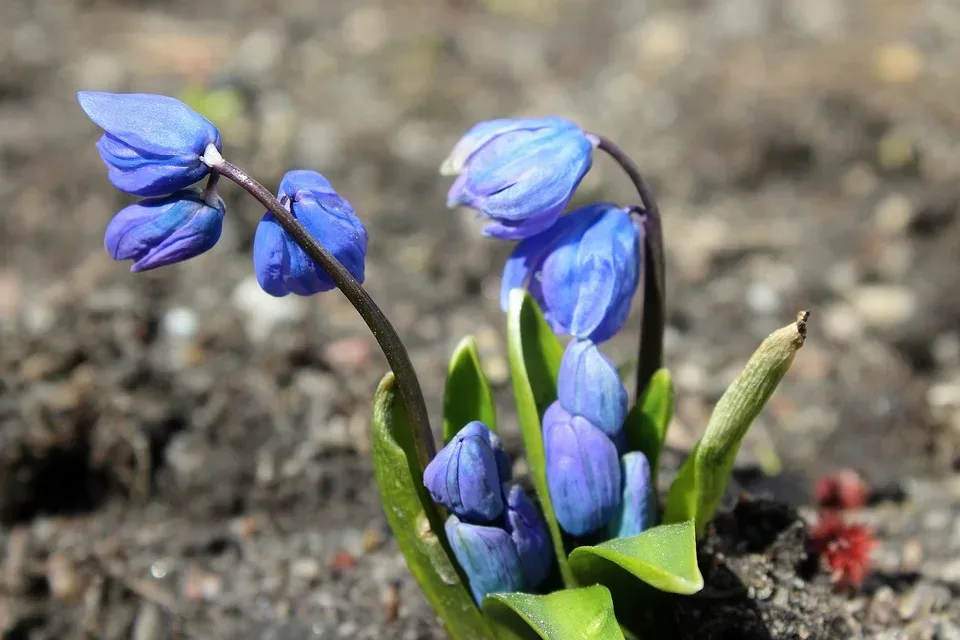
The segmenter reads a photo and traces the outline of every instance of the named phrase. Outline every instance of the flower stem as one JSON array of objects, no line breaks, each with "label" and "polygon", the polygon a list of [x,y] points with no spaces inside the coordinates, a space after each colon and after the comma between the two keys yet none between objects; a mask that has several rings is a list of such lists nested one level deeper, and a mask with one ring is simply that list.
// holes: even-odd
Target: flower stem
[{"label": "flower stem", "polygon": [[363,287],[341,263],[315,239],[287,208],[283,206],[269,190],[239,168],[226,160],[219,160],[211,163],[212,171],[225,177],[239,185],[268,209],[306,254],[328,273],[336,285],[359,313],[377,340],[395,376],[400,394],[413,427],[412,434],[420,464],[423,469],[434,456],[436,449],[425,403],[418,379],[408,354],[398,334],[385,315]]},{"label": "flower stem", "polygon": [[604,136],[593,134],[599,141],[598,148],[610,155],[622,168],[634,184],[643,205],[644,223],[643,278],[644,282],[643,311],[637,370],[636,397],[641,397],[654,373],[662,367],[663,353],[663,337],[665,325],[665,264],[662,225],[659,208],[651,191],[641,176],[637,166],[620,147]]}]

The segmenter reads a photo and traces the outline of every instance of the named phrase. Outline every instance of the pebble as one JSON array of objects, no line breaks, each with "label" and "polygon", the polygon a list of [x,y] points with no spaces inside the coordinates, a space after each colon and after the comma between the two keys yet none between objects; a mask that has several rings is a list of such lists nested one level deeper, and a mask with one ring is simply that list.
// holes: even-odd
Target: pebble
[{"label": "pebble", "polygon": [[315,580],[320,573],[321,565],[316,559],[309,557],[294,559],[291,564],[290,570],[291,576],[297,579],[309,582]]},{"label": "pebble", "polygon": [[883,329],[890,328],[901,325],[914,316],[918,306],[915,294],[905,287],[893,285],[867,285],[859,288],[852,294],[852,304],[856,311],[868,326]]},{"label": "pebble", "polygon": [[923,58],[921,53],[913,43],[901,42],[890,43],[880,48],[875,55],[875,72],[878,78],[883,82],[891,84],[898,84],[910,82],[917,78],[923,66]]},{"label": "pebble", "polygon": [[781,303],[780,296],[774,288],[763,282],[751,282],[746,289],[746,299],[747,305],[755,314],[768,315],[776,314],[781,309]]},{"label": "pebble", "polygon": [[355,374],[359,370],[366,368],[371,363],[374,348],[368,338],[357,336],[351,336],[331,341],[324,345],[322,352],[323,358],[332,369],[345,375]]},{"label": "pebble", "polygon": [[863,335],[863,325],[857,312],[851,305],[842,302],[833,304],[823,311],[821,322],[824,334],[832,341],[842,343],[854,342]]},{"label": "pebble", "polygon": [[305,315],[307,308],[303,298],[292,295],[280,298],[269,295],[261,289],[255,277],[251,275],[236,286],[232,298],[234,305],[244,314],[246,321],[245,328],[250,338],[255,341],[263,341],[279,326],[297,321]]},{"label": "pebble", "polygon": [[897,598],[892,589],[887,586],[882,586],[877,590],[870,603],[867,612],[867,619],[868,623],[881,626],[886,626],[893,622],[897,616]]},{"label": "pebble", "polygon": [[887,235],[893,236],[905,233],[914,218],[914,209],[909,199],[901,193],[891,193],[881,200],[874,209],[874,225],[878,230]]},{"label": "pebble", "polygon": [[639,27],[639,32],[633,40],[636,44],[638,59],[642,62],[651,64],[663,70],[671,69],[680,63],[686,55],[689,45],[689,35],[686,25],[679,19],[666,15],[652,16]]}]

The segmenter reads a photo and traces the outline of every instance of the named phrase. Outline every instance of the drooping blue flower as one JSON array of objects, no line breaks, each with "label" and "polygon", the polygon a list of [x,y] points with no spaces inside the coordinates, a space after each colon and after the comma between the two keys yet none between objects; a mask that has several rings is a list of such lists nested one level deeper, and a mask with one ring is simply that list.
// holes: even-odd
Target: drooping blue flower
[{"label": "drooping blue flower", "polygon": [[640,228],[631,218],[627,210],[610,203],[601,202],[586,206],[562,217],[550,228],[544,232],[520,242],[506,262],[502,278],[501,305],[506,312],[510,290],[526,287],[538,303],[554,331],[599,343],[611,338],[624,325],[639,281],[641,254]]},{"label": "drooping blue flower", "polygon": [[447,207],[466,206],[479,210],[493,220],[484,230],[485,235],[505,239],[522,239],[548,229],[557,221],[592,162],[592,152],[598,142],[573,123],[561,118],[550,117],[535,119],[500,119],[477,124],[459,141],[440,169],[442,174],[458,176],[447,195]]},{"label": "drooping blue flower", "polygon": [[147,94],[122,94],[87,91],[77,93],[79,103],[89,118],[106,132],[96,144],[101,156],[108,168],[109,178],[118,189],[135,195],[148,197],[166,195],[187,187],[200,180],[209,173],[209,167],[200,159],[210,145],[221,151],[220,133],[211,122],[178,100],[166,96]]},{"label": "drooping blue flower", "polygon": [[196,189],[184,189],[166,197],[146,199],[123,208],[107,226],[104,243],[107,251],[114,260],[135,260],[130,271],[137,272],[144,271],[186,260],[205,252],[215,245],[221,234],[225,205],[215,192],[202,193]]},{"label": "drooping blue flower", "polygon": [[[328,181],[320,173],[304,170],[294,170],[286,173],[280,184],[279,195],[281,202],[287,203],[292,213],[321,244],[362,284],[364,278],[367,232],[349,202],[337,194]],[[253,249],[254,270],[260,286],[271,295],[281,297],[291,293],[304,296],[334,289],[335,284],[329,275],[301,249],[270,212],[266,212],[256,230]]]},{"label": "drooping blue flower", "polygon": [[621,459],[623,486],[623,494],[620,507],[608,524],[607,530],[611,538],[622,538],[638,535],[655,524],[656,514],[655,488],[652,483],[650,463],[642,452],[636,451],[625,454]]},{"label": "drooping blue flower", "polygon": [[605,433],[582,417],[571,415],[557,401],[549,406],[543,417],[543,431],[547,484],[558,523],[568,534],[582,536],[597,530],[606,525],[620,505],[621,495],[621,469],[616,446]]},{"label": "drooping blue flower", "polygon": [[490,523],[502,515],[504,507],[501,485],[502,468],[498,463],[491,432],[482,422],[474,421],[463,427],[427,466],[424,472],[424,484],[434,501],[446,507],[456,515],[472,523]]},{"label": "drooping blue flower", "polygon": [[550,536],[544,519],[539,510],[519,485],[513,485],[510,490],[507,497],[505,528],[509,533],[517,549],[527,588],[538,588],[548,576],[552,567],[554,558]]},{"label": "drooping blue flower", "polygon": [[615,366],[591,340],[574,340],[568,344],[561,362],[558,378],[558,400],[565,410],[572,414],[581,416],[612,438],[616,438],[621,431],[627,412],[628,396]]},{"label": "drooping blue flower", "polygon": [[472,524],[462,521],[455,515],[450,515],[444,527],[452,550],[457,561],[466,573],[472,594],[476,602],[480,604],[485,596],[490,593],[523,591],[527,586],[523,567],[516,547],[508,532],[500,527]]}]

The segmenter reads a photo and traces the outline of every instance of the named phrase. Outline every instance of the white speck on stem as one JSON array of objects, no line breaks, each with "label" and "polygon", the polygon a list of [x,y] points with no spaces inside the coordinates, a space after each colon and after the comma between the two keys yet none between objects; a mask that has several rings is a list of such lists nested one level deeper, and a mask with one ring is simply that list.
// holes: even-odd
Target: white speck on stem
[{"label": "white speck on stem", "polygon": [[223,161],[222,155],[213,143],[207,145],[203,154],[200,159],[208,166],[212,168],[220,165]]}]

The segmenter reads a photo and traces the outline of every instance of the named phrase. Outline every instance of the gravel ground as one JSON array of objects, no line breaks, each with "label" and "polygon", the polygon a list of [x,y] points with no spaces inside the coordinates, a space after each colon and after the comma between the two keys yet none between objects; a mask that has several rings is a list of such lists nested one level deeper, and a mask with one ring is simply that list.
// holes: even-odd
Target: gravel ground
[{"label": "gravel ground", "polygon": [[[368,403],[385,363],[349,304],[334,292],[307,300],[274,300],[257,290],[250,263],[250,238],[261,211],[227,187],[229,214],[218,248],[187,264],[135,277],[103,255],[102,234],[109,217],[128,200],[111,189],[92,144],[98,134],[74,103],[77,88],[181,94],[196,86],[217,86],[234,98],[219,120],[227,157],[271,186],[292,166],[321,170],[355,206],[371,232],[367,285],[408,343],[436,422],[447,356],[463,333],[475,333],[498,393],[509,447],[519,445],[508,390],[497,275],[509,245],[480,238],[473,214],[446,210],[438,165],[458,136],[477,120],[516,114],[558,114],[612,137],[638,161],[659,197],[668,245],[669,325],[666,356],[678,386],[677,418],[669,442],[679,452],[695,442],[713,403],[760,340],[803,308],[812,308],[811,337],[742,451],[740,489],[781,501],[746,501],[722,519],[701,552],[709,587],[701,598],[662,608],[669,638],[960,638],[960,290],[955,286],[960,245],[960,106],[960,5],[932,0],[609,0],[378,0],[202,3],[178,1],[5,0],[0,5],[0,280],[0,627],[9,639],[137,638],[431,638],[443,635],[385,529],[369,460]],[[813,478],[849,466],[899,500],[882,500],[853,515],[879,533],[874,572],[858,595],[836,593],[804,549]],[[599,160],[580,197],[633,199],[627,182],[607,160]],[[629,353],[636,341],[636,317],[609,353]],[[750,470],[771,463],[773,450],[783,463],[779,476],[763,479]]]}]

